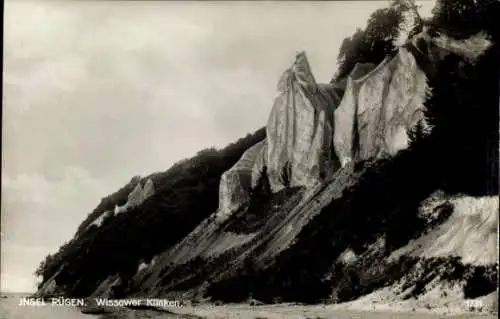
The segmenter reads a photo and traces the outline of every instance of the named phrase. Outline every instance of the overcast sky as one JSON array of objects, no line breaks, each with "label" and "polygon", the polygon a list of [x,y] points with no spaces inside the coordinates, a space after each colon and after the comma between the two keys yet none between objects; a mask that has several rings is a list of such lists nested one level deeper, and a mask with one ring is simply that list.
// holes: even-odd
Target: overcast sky
[{"label": "overcast sky", "polygon": [[[74,1],[59,2],[6,0],[4,21],[4,93],[3,102],[1,291],[32,291],[35,283],[33,272],[43,258],[73,236],[78,225],[98,203],[102,197],[122,186],[133,176],[164,170],[177,161],[210,146],[222,147],[265,124],[275,95],[277,82],[281,74],[293,61],[296,51],[305,49],[317,81],[328,82],[335,71],[337,53],[342,40],[353,33],[357,27],[364,27],[369,14],[388,2],[265,2],[258,3],[202,2],[178,3],[174,2]],[[423,2],[425,12],[433,6],[430,2]]]}]

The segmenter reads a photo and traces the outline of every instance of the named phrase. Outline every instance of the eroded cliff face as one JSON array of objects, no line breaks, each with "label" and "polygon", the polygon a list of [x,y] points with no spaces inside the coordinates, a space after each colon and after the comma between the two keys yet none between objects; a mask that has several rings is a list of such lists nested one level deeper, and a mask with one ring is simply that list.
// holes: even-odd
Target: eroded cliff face
[{"label": "eroded cliff face", "polygon": [[425,73],[419,68],[413,55],[406,48],[402,48],[395,57],[386,59],[378,66],[367,63],[360,63],[354,68],[348,78],[334,84],[320,84],[316,83],[305,53],[299,53],[291,67],[281,76],[278,86],[278,95],[273,104],[267,125],[267,139],[247,151],[236,165],[224,174],[220,184],[220,216],[227,216],[239,208],[250,199],[250,191],[256,184],[265,165],[272,191],[276,193],[286,187],[314,187],[331,180],[334,173],[348,162],[391,156],[408,147],[408,133],[423,117],[423,103],[427,90]]},{"label": "eroded cliff face", "polygon": [[250,192],[260,174],[259,170],[259,165],[256,165],[258,157],[262,157],[263,152],[266,148],[266,141],[264,140],[251,147],[244,153],[239,161],[229,170],[222,174],[219,189],[219,209],[223,214],[237,210],[242,205],[240,204],[250,200]]},{"label": "eroded cliff face", "polygon": [[272,192],[278,192],[284,188],[300,186],[309,187],[323,183],[331,178],[338,169],[340,165],[333,148],[333,111],[340,101],[343,88],[341,84],[318,84],[315,80],[305,53],[301,52],[297,56],[292,66],[283,73],[278,84],[278,95],[271,110],[266,129],[267,133],[266,139],[245,152],[240,161],[222,176],[220,186],[220,195],[219,216],[223,218],[235,211],[250,199],[250,191],[256,184],[264,168],[267,167],[267,174]]},{"label": "eroded cliff face", "polygon": [[401,48],[396,56],[392,58],[387,58],[377,67],[365,76],[357,78],[350,76],[347,81],[347,86],[345,95],[334,114],[334,121],[335,125],[334,140],[335,150],[342,164],[352,161],[356,162],[369,159],[395,155],[399,151],[408,147],[409,139],[409,132],[417,123],[423,119],[423,104],[427,90],[426,75],[418,66],[414,57],[407,49]]},{"label": "eroded cliff face", "polygon": [[292,66],[283,73],[278,84],[278,95],[271,110],[266,129],[267,135],[266,139],[246,152],[238,163],[224,174],[220,182],[219,215],[227,217],[250,199],[250,191],[256,184],[265,165],[272,192],[276,193],[286,187],[313,187],[329,181],[337,170],[352,161],[357,162],[375,158],[390,157],[409,146],[409,133],[419,124],[425,133],[431,130],[423,116],[423,103],[429,90],[427,84],[427,76],[433,74],[437,65],[449,55],[454,54],[474,63],[491,45],[486,34],[480,33],[459,41],[425,27],[422,32],[412,37],[405,45],[401,46],[395,57],[388,57],[377,66],[369,63],[358,63],[347,78],[331,84],[317,84],[313,75],[305,52],[298,53]]},{"label": "eroded cliff face", "polygon": [[340,97],[336,93],[331,85],[318,85],[313,76],[306,56],[303,52],[298,54],[291,68],[285,71],[280,80],[278,86],[279,95],[276,99],[272,108],[267,125],[267,161],[268,175],[271,187],[274,192],[279,191],[285,187],[303,186],[310,187],[330,179],[334,172],[340,167],[333,149],[332,137],[334,129],[333,124],[333,111],[340,101]]}]

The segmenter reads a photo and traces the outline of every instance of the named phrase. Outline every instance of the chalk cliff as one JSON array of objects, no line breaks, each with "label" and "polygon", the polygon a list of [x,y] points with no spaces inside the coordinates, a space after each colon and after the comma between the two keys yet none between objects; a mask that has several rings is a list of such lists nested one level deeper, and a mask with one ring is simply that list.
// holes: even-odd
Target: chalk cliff
[{"label": "chalk cliff", "polygon": [[250,200],[250,193],[251,189],[259,175],[259,165],[256,165],[258,157],[263,154],[267,146],[266,141],[261,141],[247,150],[242,156],[240,160],[229,170],[222,174],[219,189],[219,209],[221,217],[238,209],[241,205],[241,204]]},{"label": "chalk cliff", "polygon": [[428,27],[411,38],[402,46],[394,57],[388,56],[377,66],[370,63],[358,63],[347,78],[331,84],[317,84],[304,51],[298,53],[292,66],[283,73],[278,84],[278,95],[272,107],[266,128],[267,132],[266,140],[248,150],[237,164],[223,175],[220,185],[219,216],[226,216],[237,210],[250,199],[250,189],[255,186],[265,165],[272,191],[277,192],[284,188],[297,186],[312,187],[330,180],[336,171],[350,161],[357,162],[375,158],[390,157],[409,146],[409,134],[419,123],[425,133],[431,130],[423,116],[423,103],[429,91],[427,85],[427,74],[434,74],[436,66],[450,54],[456,54],[471,62],[475,61],[487,50],[491,43],[485,34],[479,33],[466,39],[458,40],[439,34],[431,37]]},{"label": "chalk cliff", "polygon": [[[235,165],[223,174],[220,181],[219,208],[212,218],[207,219],[176,245],[158,257],[161,265],[174,264],[173,268],[156,267],[143,269],[135,278],[135,282],[143,282],[142,287],[147,287],[149,293],[154,294],[159,280],[179,276],[177,265],[182,267],[200,258],[214,258],[232,253],[234,265],[240,264],[247,254],[252,254],[255,262],[267,262],[290,245],[304,226],[320,212],[322,208],[334,199],[341,197],[342,191],[354,183],[361,174],[353,171],[353,163],[363,160],[371,160],[394,155],[399,151],[408,147],[408,132],[423,116],[423,103],[427,90],[426,75],[419,67],[410,51],[402,47],[396,56],[387,58],[378,66],[371,64],[357,64],[348,77],[337,83],[317,85],[304,52],[298,54],[292,66],[283,73],[278,84],[278,96],[272,106],[268,122],[266,139],[249,148]],[[251,190],[261,176],[264,166],[273,192],[278,193],[284,189],[303,189],[289,196],[285,204],[281,203],[281,211],[267,214],[265,226],[254,232],[241,234],[233,229],[247,213]],[[339,91],[346,91],[343,95],[338,95]],[[175,289],[175,283],[169,287]]]},{"label": "chalk cliff", "polygon": [[119,214],[128,211],[128,210],[138,206],[144,202],[148,198],[155,194],[155,188],[153,183],[150,177],[144,184],[144,186],[140,185],[142,184],[138,182],[134,189],[129,193],[127,202],[122,206],[116,206],[113,214]]},{"label": "chalk cliff", "polygon": [[[250,199],[249,192],[260,176],[262,169],[266,165],[268,178],[273,192],[277,192],[286,187],[313,187],[330,180],[335,172],[348,161],[357,161],[394,155],[400,150],[408,147],[408,133],[423,117],[423,103],[426,93],[426,75],[418,66],[414,57],[407,49],[401,48],[396,57],[389,57],[376,67],[370,63],[357,64],[348,77],[340,83],[326,84],[316,83],[305,53],[299,53],[291,67],[284,72],[278,84],[278,95],[271,110],[267,126],[267,139],[248,150],[237,164],[223,175],[220,185],[220,215],[225,216],[236,210]],[[339,92],[346,92],[340,96]]]},{"label": "chalk cliff", "polygon": [[276,192],[286,187],[304,186],[309,187],[328,180],[339,167],[338,161],[334,153],[332,139],[334,129],[333,124],[333,111],[340,101],[341,96],[337,95],[332,85],[325,84],[321,85],[317,84],[312,73],[306,56],[303,51],[297,55],[294,64],[282,75],[278,85],[279,95],[274,102],[267,124],[267,155],[266,162],[271,189]]},{"label": "chalk cliff", "polygon": [[[247,150],[238,162],[221,177],[219,210],[215,217],[220,217],[215,224],[210,217],[180,242],[159,257],[159,264],[170,266],[143,270],[134,280],[151,294],[159,293],[157,289],[177,290],[177,280],[194,275],[185,273],[179,267],[192,267],[199,258],[226,258],[231,255],[231,265],[226,266],[219,265],[210,277],[216,281],[229,274],[228,268],[241,266],[247,255],[251,255],[253,262],[261,265],[271,261],[279,252],[285,250],[295,241],[302,228],[315,218],[333,200],[341,198],[344,191],[355,184],[361,173],[353,170],[353,163],[390,158],[409,147],[409,134],[418,123],[422,125],[426,134],[431,129],[424,119],[424,101],[429,91],[425,63],[436,66],[451,52],[460,52],[459,48],[463,48],[467,57],[471,50],[461,44],[472,40],[442,42],[442,37],[433,38],[424,33],[416,35],[406,46],[401,47],[395,56],[389,56],[377,66],[370,64],[358,64],[346,79],[330,84],[316,84],[305,53],[298,54],[294,63],[281,77],[278,87],[278,96],[273,105],[267,126],[267,138]],[[273,193],[278,193],[283,189],[302,188],[283,203],[275,202],[280,211],[267,208],[263,227],[254,231],[240,233],[236,225],[246,218],[247,203],[251,202],[250,193],[265,166]],[[420,38],[433,50],[424,50],[416,45]],[[166,287],[158,281],[166,282],[173,280]],[[339,89],[345,93],[341,97],[338,93]],[[195,288],[203,291],[203,285]]]},{"label": "chalk cliff", "polygon": [[347,80],[346,92],[340,104],[334,114],[335,129],[334,136],[334,143],[336,152],[343,165],[351,160],[356,162],[369,159],[395,155],[399,151],[408,147],[409,137],[409,132],[423,117],[423,103],[427,92],[426,75],[419,67],[413,55],[406,48],[401,48],[395,57],[388,57],[378,66],[365,76],[357,78],[350,76]]},{"label": "chalk cliff", "polygon": [[[266,128],[267,134],[266,139],[248,150],[242,157],[240,161],[222,176],[220,186],[219,216],[225,216],[235,211],[250,199],[250,192],[260,177],[262,171],[265,166],[272,191],[277,192],[286,187],[294,187],[299,186],[310,187],[327,182],[339,168],[340,164],[335,152],[333,140],[334,134],[334,111],[341,101],[345,82],[332,84],[318,84],[315,80],[308,61],[305,52],[298,53],[292,66],[283,73],[278,84],[278,95],[272,107]],[[360,64],[353,70],[352,77],[358,78],[368,72],[373,66],[369,64]]]}]

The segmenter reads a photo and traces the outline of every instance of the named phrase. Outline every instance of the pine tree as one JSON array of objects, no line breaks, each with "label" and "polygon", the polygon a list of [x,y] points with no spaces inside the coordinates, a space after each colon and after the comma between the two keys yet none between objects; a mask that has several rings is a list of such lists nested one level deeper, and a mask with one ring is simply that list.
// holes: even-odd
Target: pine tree
[{"label": "pine tree", "polygon": [[259,178],[255,187],[251,191],[251,197],[254,198],[263,198],[269,196],[271,193],[271,191],[269,179],[267,173],[267,166],[263,166],[262,170],[261,170]]},{"label": "pine tree", "polygon": [[409,133],[410,146],[414,145],[414,144],[419,142],[423,139],[425,134],[422,120],[419,120],[413,129],[410,130]]},{"label": "pine tree", "polygon": [[281,178],[284,186],[287,188],[290,187],[291,181],[291,167],[289,162],[286,162],[282,170]]},{"label": "pine tree", "polygon": [[458,1],[454,0],[437,0],[436,4],[433,10],[433,17],[430,22],[436,25],[453,31],[458,34],[462,34],[463,37],[467,37],[480,31],[487,31],[492,37],[498,41],[500,33],[500,28],[498,28],[498,19],[500,16],[500,1],[496,0],[462,0]]},{"label": "pine tree", "polygon": [[409,36],[416,33],[422,28],[422,20],[419,15],[416,6],[412,0],[394,0],[388,8],[384,8],[377,10],[370,15],[367,25],[365,29],[357,29],[353,35],[342,42],[337,59],[339,67],[332,81],[335,82],[349,75],[357,63],[370,63],[379,64],[386,56],[395,54],[398,48],[394,44],[395,39],[400,35],[402,25],[404,21],[404,13],[411,11],[417,18],[416,24],[414,29],[410,31]]}]

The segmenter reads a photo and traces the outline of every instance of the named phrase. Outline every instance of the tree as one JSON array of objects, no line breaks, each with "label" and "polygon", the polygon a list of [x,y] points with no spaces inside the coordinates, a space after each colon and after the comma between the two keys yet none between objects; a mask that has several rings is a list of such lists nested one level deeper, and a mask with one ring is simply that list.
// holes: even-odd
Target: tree
[{"label": "tree", "polygon": [[48,254],[44,260],[40,262],[40,263],[38,267],[34,272],[35,276],[42,277],[42,279],[45,279],[45,275],[49,265],[51,265],[54,258],[53,259],[54,256],[50,254]]},{"label": "tree", "polygon": [[417,22],[414,29],[410,31],[410,35],[416,33],[422,27],[421,19],[414,3],[410,0],[394,0],[389,7],[377,10],[370,15],[366,28],[364,30],[358,29],[351,37],[344,39],[337,58],[339,67],[332,81],[335,82],[349,75],[357,63],[373,63],[378,65],[386,56],[396,54],[397,48],[394,43],[401,32],[401,27],[404,21],[404,14],[411,11],[417,18]]},{"label": "tree", "polygon": [[423,121],[421,120],[419,120],[413,129],[410,130],[409,133],[410,146],[421,141],[424,138],[425,134],[424,130]]},{"label": "tree", "polygon": [[286,162],[282,169],[281,175],[281,179],[283,184],[286,188],[290,187],[291,181],[291,174],[292,174],[291,170],[291,166],[289,162]]},{"label": "tree", "polygon": [[[432,89],[432,93],[425,103],[425,111],[426,121],[432,128],[431,136],[433,145],[432,155],[439,167],[436,171],[443,177],[443,184],[448,191],[466,193],[474,195],[498,194],[498,114],[499,110],[498,105],[499,51],[498,44],[494,44],[476,63],[471,63],[458,55],[450,54],[441,62],[437,66],[435,75],[429,77],[429,85]],[[443,18],[440,26],[445,35],[449,27],[453,27],[453,38],[470,33],[470,29],[467,21],[462,25],[450,23],[459,23],[452,19],[448,25],[444,17],[441,12],[451,12],[441,8],[440,15],[435,19]],[[467,15],[475,15],[471,11]]]},{"label": "tree", "polygon": [[251,197],[254,198],[263,198],[269,196],[271,193],[271,191],[269,179],[267,173],[267,166],[263,166],[262,171],[261,169],[260,175],[255,187],[251,191]]},{"label": "tree", "polygon": [[500,29],[498,26],[498,19],[500,16],[500,2],[497,0],[462,0],[458,1],[454,0],[437,0],[434,8],[432,12],[433,16],[430,21],[432,24],[460,33],[463,37],[467,37],[480,31],[487,31],[498,43]]}]

